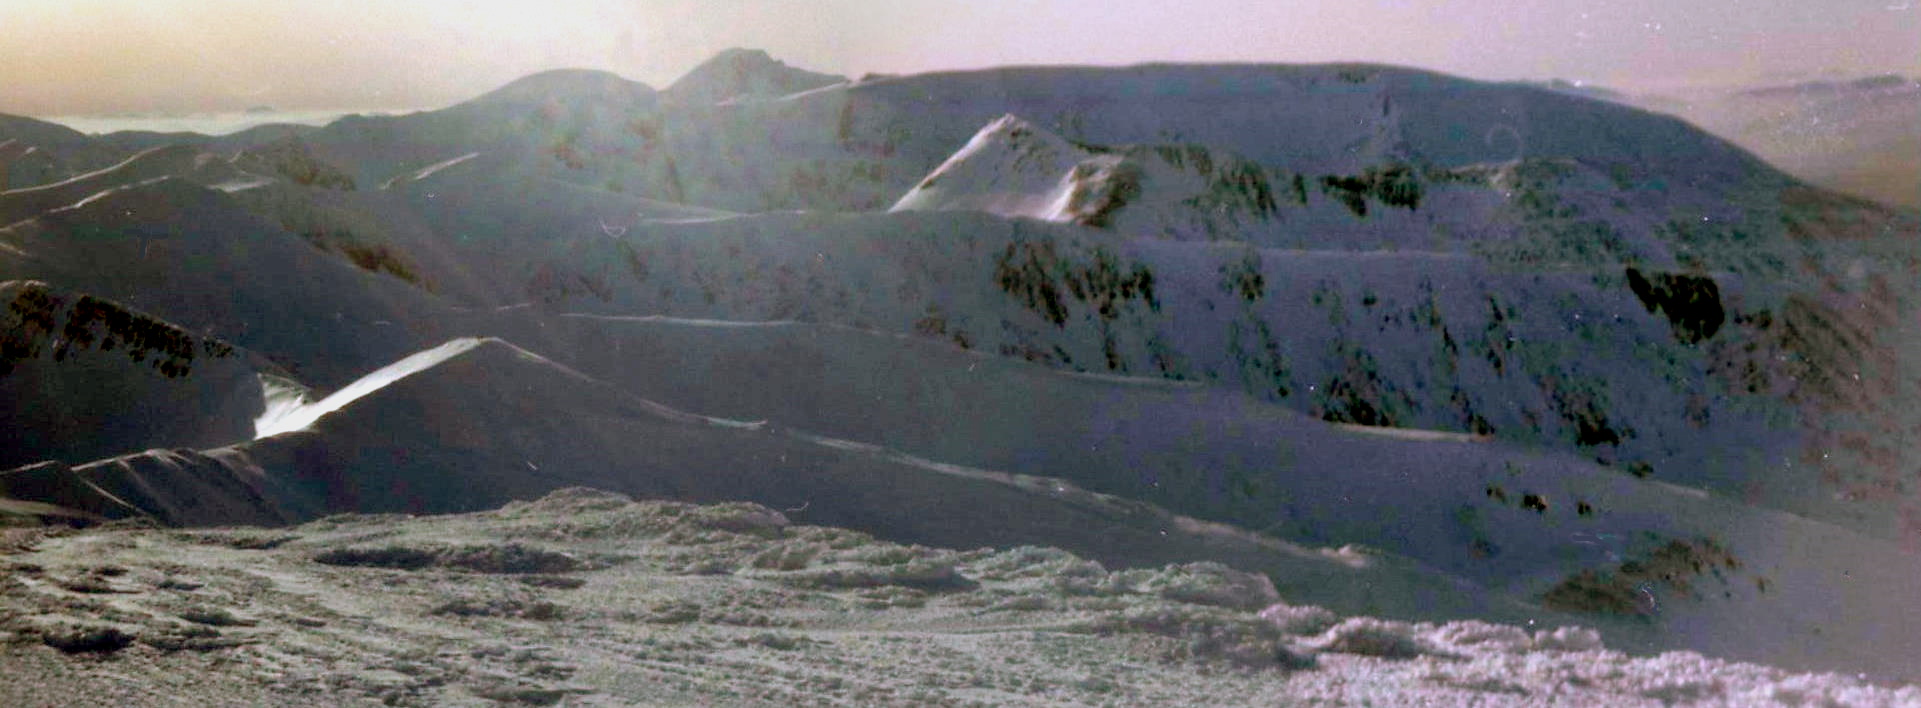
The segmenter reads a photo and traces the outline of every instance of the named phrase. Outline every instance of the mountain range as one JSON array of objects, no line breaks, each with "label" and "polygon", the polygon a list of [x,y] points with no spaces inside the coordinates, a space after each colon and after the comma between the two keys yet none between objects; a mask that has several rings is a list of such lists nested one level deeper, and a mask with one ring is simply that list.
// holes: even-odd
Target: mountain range
[{"label": "mountain range", "polygon": [[25,117],[0,120],[0,420],[11,433],[0,460],[0,517],[18,525],[285,526],[343,514],[477,513],[577,486],[677,503],[758,503],[802,524],[849,528],[889,542],[951,548],[1052,546],[1116,569],[1208,562],[1264,577],[1283,601],[1405,622],[1479,621],[1595,629],[1609,646],[1916,682],[1921,618],[1906,607],[1921,566],[1920,414],[1921,212],[1824,190],[1684,121],[1560,87],[1474,81],[1411,69],[1364,64],[1029,67],[853,79],[794,69],[758,51],[730,50],[660,91],[603,71],[547,71],[446,109],[209,135],[138,133],[89,136]]}]

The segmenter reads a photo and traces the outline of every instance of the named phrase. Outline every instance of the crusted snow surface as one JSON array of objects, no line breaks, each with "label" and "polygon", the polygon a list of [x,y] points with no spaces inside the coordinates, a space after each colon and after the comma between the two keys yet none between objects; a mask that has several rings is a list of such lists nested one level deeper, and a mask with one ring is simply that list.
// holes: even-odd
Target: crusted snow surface
[{"label": "crusted snow surface", "polygon": [[631,705],[635,704],[818,705],[1544,705],[1751,705],[1888,706],[1921,704],[1921,688],[1875,686],[1846,676],[1794,673],[1680,652],[1637,657],[1606,649],[1589,630],[1543,632],[1482,622],[1402,623],[1287,605],[1264,580],[1210,562],[1116,572],[1058,549],[1031,546],[963,551],[895,544],[845,529],[794,524],[782,512],[752,504],[690,505],[572,488],[488,512],[453,516],[339,515],[290,528],[11,530],[0,538],[0,663],[0,704],[42,706],[127,703],[147,705]]}]

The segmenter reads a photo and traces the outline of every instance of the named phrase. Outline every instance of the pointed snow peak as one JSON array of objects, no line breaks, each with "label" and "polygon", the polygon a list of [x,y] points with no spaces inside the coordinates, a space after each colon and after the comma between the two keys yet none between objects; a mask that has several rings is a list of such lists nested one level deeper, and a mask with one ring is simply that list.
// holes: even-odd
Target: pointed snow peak
[{"label": "pointed snow peak", "polygon": [[1080,147],[1062,137],[1010,113],[986,125],[963,147],[896,203],[892,211],[977,211],[1066,223],[1100,225],[1136,191],[1139,171],[1118,154],[1101,153]]},{"label": "pointed snow peak", "polygon": [[[1075,155],[1084,152],[1062,137],[1009,112],[991,122],[978,131],[965,147],[947,162],[952,163],[973,158],[982,154],[997,151],[1006,151],[1017,157],[1045,152],[1058,153],[1062,156]],[[1027,160],[1022,160],[1022,167],[1040,167]]]},{"label": "pointed snow peak", "polygon": [[736,48],[726,50],[697,66],[662,92],[673,101],[692,104],[714,103],[743,98],[774,98],[845,82],[845,77],[815,72],[788,66],[762,50]]},{"label": "pointed snow peak", "polygon": [[655,98],[656,92],[651,87],[606,71],[583,69],[556,69],[533,74],[511,82],[470,102],[474,104],[490,105],[544,103],[551,100],[567,102],[590,100],[624,103],[649,103]]}]

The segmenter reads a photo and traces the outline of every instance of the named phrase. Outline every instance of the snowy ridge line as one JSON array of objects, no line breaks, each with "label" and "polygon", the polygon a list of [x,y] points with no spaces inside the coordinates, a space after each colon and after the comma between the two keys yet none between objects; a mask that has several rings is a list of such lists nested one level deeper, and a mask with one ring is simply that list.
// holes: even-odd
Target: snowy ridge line
[{"label": "snowy ridge line", "polygon": [[416,172],[412,179],[416,181],[423,180],[441,171],[480,156],[480,152],[471,152],[464,155],[431,165]]},{"label": "snowy ridge line", "polygon": [[400,183],[403,179],[407,181],[417,181],[424,180],[441,171],[479,157],[481,153],[477,152],[469,152],[469,153],[433,164],[410,173],[404,173],[391,178],[382,183],[381,189],[388,189]]},{"label": "snowy ridge line", "polygon": [[1024,475],[936,461],[878,445],[818,435],[795,429],[782,428],[777,431],[794,439],[830,448],[873,457],[935,473],[997,483],[1023,490],[1045,489],[1056,498],[1117,511],[1154,514],[1163,518],[1170,526],[1195,535],[1224,536],[1241,539],[1267,549],[1288,554],[1299,558],[1336,559],[1355,568],[1368,568],[1369,562],[1360,555],[1332,549],[1309,549],[1268,536],[1226,525],[1174,514],[1147,503],[1092,491],[1058,478]]},{"label": "snowy ridge line", "polygon": [[[108,491],[79,473],[72,468],[63,466],[60,472],[65,476],[69,477],[99,496],[130,511],[135,516],[143,518],[152,518],[153,514],[138,506],[131,503]],[[106,461],[109,464],[119,464],[123,469],[129,467],[125,461],[128,457],[134,457],[145,453],[137,453],[133,455],[123,456]]]},{"label": "snowy ridge line", "polygon": [[110,196],[116,193],[148,186],[173,178],[172,176],[161,176],[126,184],[120,185],[103,190],[82,199],[68,206],[58,207],[44,213],[48,214],[60,213],[79,210],[94,202]]},{"label": "snowy ridge line", "polygon": [[0,194],[18,194],[48,191],[71,186],[85,181],[110,175],[139,161],[155,153],[176,149],[174,145],[165,145],[142,150],[113,165],[48,184],[31,186],[12,190],[0,191]]},{"label": "snowy ridge line", "polygon": [[1437,430],[1372,426],[1347,423],[1328,423],[1336,429],[1349,433],[1421,442],[1491,443],[1495,440],[1494,436],[1486,434],[1460,433]]},{"label": "snowy ridge line", "polygon": [[1057,371],[1056,373],[1067,377],[1123,386],[1180,390],[1197,390],[1207,388],[1203,381],[1158,378],[1094,372],[1070,371]]},{"label": "snowy ridge line", "polygon": [[[256,440],[279,434],[309,429],[319,419],[405,378],[431,369],[489,343],[508,347],[517,355],[531,358],[571,376],[586,380],[592,379],[563,365],[496,338],[464,337],[451,340],[438,346],[415,353],[365,375],[317,402],[310,401],[307,392],[296,384],[274,377],[260,376],[266,410],[255,422]],[[620,392],[622,398],[643,408],[650,414],[679,422],[737,429],[759,430],[767,421],[744,421],[685,412],[659,403]]]},{"label": "snowy ridge line", "polygon": [[483,340],[476,338],[460,338],[406,357],[364,376],[318,402],[307,402],[302,395],[297,403],[290,403],[284,390],[267,389],[267,411],[255,421],[256,440],[283,433],[305,430],[320,418],[408,376],[421,372],[477,347]]},{"label": "snowy ridge line", "polygon": [[668,225],[681,225],[715,223],[753,216],[749,214],[740,214],[736,215],[720,215],[708,217],[662,218],[645,218],[640,221],[646,223]]}]

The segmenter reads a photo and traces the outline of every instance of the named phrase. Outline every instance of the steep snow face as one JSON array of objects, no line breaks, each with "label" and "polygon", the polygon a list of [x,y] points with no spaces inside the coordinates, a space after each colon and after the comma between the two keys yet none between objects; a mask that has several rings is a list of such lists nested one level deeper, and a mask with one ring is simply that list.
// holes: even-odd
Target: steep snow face
[{"label": "steep snow face", "polygon": [[773,58],[763,51],[737,48],[724,51],[693,69],[662,92],[664,98],[673,102],[696,105],[751,99],[774,98],[845,82],[845,77],[808,71],[793,67]]},{"label": "steep snow face", "polygon": [[458,338],[431,349],[416,353],[368,374],[318,402],[298,402],[284,386],[268,387],[266,391],[266,412],[255,421],[255,439],[306,429],[321,417],[338,410],[397,381],[433,367],[473,349],[483,341],[477,338]]}]

